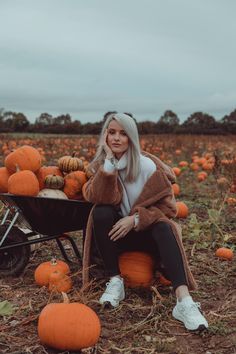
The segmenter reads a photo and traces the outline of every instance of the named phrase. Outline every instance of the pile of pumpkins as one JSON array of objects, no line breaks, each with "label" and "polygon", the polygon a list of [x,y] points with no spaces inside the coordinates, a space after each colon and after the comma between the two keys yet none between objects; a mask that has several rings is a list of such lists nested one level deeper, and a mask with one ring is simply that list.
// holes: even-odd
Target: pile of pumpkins
[{"label": "pile of pumpkins", "polygon": [[58,159],[58,166],[42,166],[41,156],[38,150],[31,146],[25,145],[18,148],[6,156],[4,163],[5,167],[0,167],[0,193],[8,193],[16,195],[50,197],[60,199],[82,199],[82,188],[87,180],[87,177],[83,161],[74,154],[71,156],[64,156]]}]

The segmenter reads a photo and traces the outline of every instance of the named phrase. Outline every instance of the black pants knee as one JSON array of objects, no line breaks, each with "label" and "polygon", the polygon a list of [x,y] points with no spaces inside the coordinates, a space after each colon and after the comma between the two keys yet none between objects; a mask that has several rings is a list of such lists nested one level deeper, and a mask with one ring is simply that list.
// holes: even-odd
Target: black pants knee
[{"label": "black pants knee", "polygon": [[106,272],[108,276],[112,276],[120,274],[118,258],[121,252],[128,251],[142,251],[150,252],[154,255],[156,259],[160,258],[162,265],[164,266],[165,272],[168,278],[172,283],[174,290],[180,285],[187,284],[183,264],[182,257],[174,235],[170,226],[164,222],[160,222],[152,225],[144,231],[139,232],[131,231],[122,239],[115,241],[110,240],[108,234],[112,227],[121,217],[116,208],[110,205],[99,205],[94,208],[93,215],[93,221],[94,225],[93,232],[97,248],[103,260]]}]

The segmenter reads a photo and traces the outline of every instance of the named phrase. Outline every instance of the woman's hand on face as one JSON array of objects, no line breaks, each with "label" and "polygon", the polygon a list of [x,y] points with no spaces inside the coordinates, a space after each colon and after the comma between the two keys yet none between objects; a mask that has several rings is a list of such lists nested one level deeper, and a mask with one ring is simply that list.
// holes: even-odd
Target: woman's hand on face
[{"label": "woman's hand on face", "polygon": [[134,226],[134,216],[132,215],[133,216],[128,216],[124,217],[121,219],[115,224],[113,226],[109,234],[111,240],[116,241],[126,236],[128,232],[132,230]]},{"label": "woman's hand on face", "polygon": [[107,143],[108,130],[106,128],[106,130],[103,137],[102,145],[104,150],[106,154],[106,157],[109,159],[113,157],[114,157],[112,150],[110,148]]}]

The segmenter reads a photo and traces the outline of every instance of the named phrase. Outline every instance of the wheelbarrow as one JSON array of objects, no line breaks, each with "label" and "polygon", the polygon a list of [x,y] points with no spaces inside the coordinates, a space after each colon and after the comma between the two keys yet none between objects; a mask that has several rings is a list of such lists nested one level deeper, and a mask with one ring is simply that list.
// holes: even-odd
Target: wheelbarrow
[{"label": "wheelbarrow", "polygon": [[80,200],[70,200],[40,197],[20,196],[13,195],[6,193],[0,193],[0,212],[0,276],[12,276],[19,275],[24,269],[29,262],[31,252],[31,248],[33,244],[55,240],[60,250],[62,255],[67,262],[72,262],[61,240],[65,239],[70,242],[75,257],[81,262],[82,256],[73,238],[65,233],[69,232],[82,230],[83,240],[88,217],[93,204]]}]

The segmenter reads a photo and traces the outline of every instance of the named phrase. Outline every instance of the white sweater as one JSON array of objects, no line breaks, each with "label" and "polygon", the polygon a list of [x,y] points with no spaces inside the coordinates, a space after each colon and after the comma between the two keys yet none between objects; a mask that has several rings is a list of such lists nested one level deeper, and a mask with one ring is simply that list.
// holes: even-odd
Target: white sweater
[{"label": "white sweater", "polygon": [[[146,182],[149,178],[156,170],[156,166],[154,162],[149,158],[140,154],[140,173],[136,181],[131,183],[126,181],[125,182],[126,154],[124,154],[118,162],[117,160],[118,168],[116,165],[112,164],[110,160],[105,159],[104,167],[104,171],[108,172],[112,172],[116,169],[118,169],[119,179],[122,185],[123,189],[123,196],[122,201],[120,206],[121,210],[123,216],[127,216],[141,192]],[[123,169],[122,164],[125,166]]]}]

